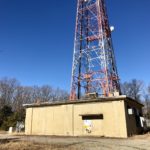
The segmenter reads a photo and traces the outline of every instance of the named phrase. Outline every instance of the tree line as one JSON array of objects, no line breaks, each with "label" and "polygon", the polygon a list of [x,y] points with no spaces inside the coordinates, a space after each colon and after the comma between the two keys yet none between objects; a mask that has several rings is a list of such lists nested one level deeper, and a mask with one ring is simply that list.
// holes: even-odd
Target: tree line
[{"label": "tree line", "polygon": [[32,86],[25,86],[21,85],[19,81],[17,79],[13,78],[5,78],[7,77],[0,79],[0,129],[5,130],[9,130],[7,129],[11,126],[15,126],[18,120],[19,121],[24,121],[25,117],[25,110],[23,106],[23,104],[27,104],[43,102],[47,102],[64,101],[69,99],[69,93],[66,91],[62,89],[58,88],[53,88],[53,87],[49,85],[37,86],[36,85]]},{"label": "tree line", "polygon": [[[69,93],[66,91],[62,89],[58,88],[53,88],[53,87],[49,85],[37,86],[36,85],[32,86],[25,86],[21,85],[19,81],[17,79],[11,78],[6,78],[6,77],[0,79],[0,129],[4,129],[7,130],[11,126],[15,126],[18,120],[19,121],[24,121],[25,117],[25,111],[23,107],[23,104],[37,103],[42,102],[50,102],[61,101],[65,101],[69,99]],[[143,110],[144,112],[145,117],[149,118],[150,120],[150,85],[146,87],[143,82],[143,81],[135,79],[132,80],[127,82],[121,83],[121,88],[122,94],[123,94],[145,104],[145,106]]]},{"label": "tree line", "polygon": [[11,106],[13,110],[14,111],[18,111],[23,108],[22,107],[23,104],[32,103],[36,103],[37,101],[44,102],[57,101],[62,100],[66,100],[70,97],[69,96],[68,92],[59,88],[56,88],[56,89],[49,85],[37,86],[22,86],[18,80],[17,79],[3,78],[1,79],[0,80],[0,108],[1,108],[6,105]]}]

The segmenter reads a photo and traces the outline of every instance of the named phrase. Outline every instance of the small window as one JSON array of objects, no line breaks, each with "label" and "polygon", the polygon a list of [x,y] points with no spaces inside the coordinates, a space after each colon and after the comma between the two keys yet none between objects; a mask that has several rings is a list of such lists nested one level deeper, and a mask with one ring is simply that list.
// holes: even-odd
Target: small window
[{"label": "small window", "polygon": [[128,105],[127,106],[128,115],[133,115],[134,113],[134,109],[132,108]]},{"label": "small window", "polygon": [[80,115],[82,116],[82,120],[99,120],[104,119],[103,114],[93,114],[91,115]]},{"label": "small window", "polygon": [[133,109],[131,107],[129,110],[128,108],[128,113],[129,115],[133,115],[134,113],[133,114]]}]

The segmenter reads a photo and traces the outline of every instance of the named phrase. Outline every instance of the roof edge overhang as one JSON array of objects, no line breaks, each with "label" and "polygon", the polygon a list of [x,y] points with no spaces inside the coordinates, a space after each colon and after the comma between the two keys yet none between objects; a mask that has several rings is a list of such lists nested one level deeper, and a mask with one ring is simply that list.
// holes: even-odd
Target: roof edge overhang
[{"label": "roof edge overhang", "polygon": [[94,99],[85,99],[70,101],[59,101],[51,102],[39,103],[27,104],[23,104],[23,107],[27,108],[38,107],[50,106],[63,105],[76,104],[89,103],[104,102],[119,101],[123,100],[126,101],[124,100],[129,101],[133,101],[142,106],[144,106],[144,105],[131,98],[130,98],[125,95],[120,95],[122,96],[110,97],[101,97]]}]

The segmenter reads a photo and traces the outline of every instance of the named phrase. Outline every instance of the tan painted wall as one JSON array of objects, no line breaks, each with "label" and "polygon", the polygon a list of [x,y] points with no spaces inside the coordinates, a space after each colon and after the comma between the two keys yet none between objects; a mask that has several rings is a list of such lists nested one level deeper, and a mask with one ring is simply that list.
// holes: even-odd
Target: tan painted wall
[{"label": "tan painted wall", "polygon": [[[127,136],[127,131],[125,113],[124,105],[124,101],[122,100],[120,101],[99,102],[91,103],[83,103],[62,105],[52,106],[39,107],[27,108],[26,113],[26,131],[25,129],[26,134],[31,135],[29,134],[36,135],[60,135],[67,136],[65,135],[74,136],[98,136],[115,137],[119,137],[126,138]],[[85,130],[84,123],[81,116],[82,115],[84,114],[103,114],[104,118],[103,120],[91,120],[92,124],[92,132],[88,134]]]},{"label": "tan painted wall", "polygon": [[74,105],[74,118],[75,122],[74,123],[74,135],[76,136],[81,135],[90,135],[84,130],[83,125],[83,121],[81,117],[79,117],[79,114],[101,114],[105,115],[103,120],[97,120],[93,121],[92,119],[93,125],[93,129],[91,135],[99,136],[114,137],[127,137],[126,131],[126,127],[124,109],[124,101],[112,101],[114,102],[110,102],[87,104],[80,104]]}]

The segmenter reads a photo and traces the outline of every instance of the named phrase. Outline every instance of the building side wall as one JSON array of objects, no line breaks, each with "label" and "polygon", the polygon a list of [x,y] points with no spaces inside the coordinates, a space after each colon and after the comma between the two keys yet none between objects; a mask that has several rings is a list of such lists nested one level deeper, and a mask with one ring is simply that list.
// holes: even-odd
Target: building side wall
[{"label": "building side wall", "polygon": [[[101,102],[91,103],[83,103],[63,105],[52,106],[40,107],[27,108],[26,117],[26,134],[31,135],[29,134],[36,135],[52,135],[73,136],[96,136],[115,137],[119,137],[126,138],[127,136],[127,131],[125,114],[124,101],[122,100],[120,101]],[[88,114],[103,114],[103,119],[98,119],[90,120],[91,126],[91,132],[87,132],[86,128],[85,127],[85,120],[82,120],[82,115],[86,115]]]},{"label": "building side wall", "polygon": [[32,112],[33,108],[28,108],[27,110],[26,108],[26,113],[25,126],[25,130],[26,134],[32,134],[32,121],[33,123],[32,118]]},{"label": "building side wall", "polygon": [[[128,136],[136,135],[142,131],[144,129],[141,127],[141,123],[140,122],[137,126],[136,116],[136,112],[135,114],[134,109],[139,112],[139,116],[138,117],[142,116],[142,106],[134,102],[130,101],[126,101],[125,104],[125,112],[126,116],[127,132]],[[131,110],[132,108],[133,114],[129,114],[128,111],[129,107]]]},{"label": "building side wall", "polygon": [[[36,135],[72,135],[72,105],[61,105],[59,106],[47,107],[29,108],[27,109],[26,116],[26,134],[31,135],[29,134]],[[32,108],[32,112],[31,110]]]}]

